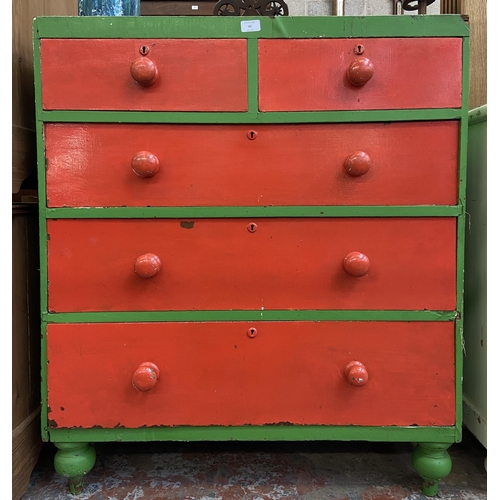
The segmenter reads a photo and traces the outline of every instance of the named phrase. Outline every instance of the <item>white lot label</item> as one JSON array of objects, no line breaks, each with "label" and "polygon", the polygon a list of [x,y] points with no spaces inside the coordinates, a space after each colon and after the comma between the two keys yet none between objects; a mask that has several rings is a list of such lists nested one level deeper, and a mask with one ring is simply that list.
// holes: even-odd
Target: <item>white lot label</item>
[{"label": "white lot label", "polygon": [[252,20],[250,21],[241,21],[241,31],[244,32],[256,32],[260,31],[260,20]]}]

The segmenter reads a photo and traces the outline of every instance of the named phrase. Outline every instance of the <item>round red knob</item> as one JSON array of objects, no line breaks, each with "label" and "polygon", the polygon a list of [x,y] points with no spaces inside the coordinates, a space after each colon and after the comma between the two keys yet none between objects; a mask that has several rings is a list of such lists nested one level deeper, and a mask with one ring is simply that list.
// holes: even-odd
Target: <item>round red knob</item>
[{"label": "round red knob", "polygon": [[136,259],[134,269],[137,275],[143,278],[151,278],[155,276],[160,271],[161,267],[161,262],[158,256],[151,253],[147,253],[140,256]]},{"label": "round red knob", "polygon": [[365,275],[369,270],[370,266],[370,262],[367,256],[359,252],[350,252],[344,259],[343,264],[345,271],[350,275],[356,277],[360,277]]},{"label": "round red knob", "polygon": [[154,388],[159,378],[160,374],[158,367],[154,364],[149,362],[145,362],[140,364],[138,368],[135,371],[132,378],[132,384],[135,389],[141,392],[145,392],[150,390]]},{"label": "round red knob", "polygon": [[152,177],[159,171],[160,165],[158,158],[153,154],[147,151],[139,151],[133,158],[131,162],[132,169],[135,174],[141,177]]},{"label": "round red knob", "polygon": [[350,384],[357,387],[360,387],[366,384],[369,378],[368,373],[365,367],[361,362],[357,361],[350,361],[346,366],[344,372],[345,376]]},{"label": "round red knob", "polygon": [[356,151],[346,158],[344,163],[344,167],[347,173],[352,176],[356,177],[364,175],[371,167],[372,163],[371,159],[369,155],[362,151]]},{"label": "round red knob", "polygon": [[374,65],[368,58],[364,57],[358,57],[352,61],[347,71],[347,78],[350,83],[355,86],[362,86],[366,84],[372,77],[374,73]]},{"label": "round red knob", "polygon": [[158,77],[158,70],[154,62],[150,59],[146,57],[140,57],[131,63],[130,72],[134,80],[141,85],[147,87],[153,85],[157,81]]}]

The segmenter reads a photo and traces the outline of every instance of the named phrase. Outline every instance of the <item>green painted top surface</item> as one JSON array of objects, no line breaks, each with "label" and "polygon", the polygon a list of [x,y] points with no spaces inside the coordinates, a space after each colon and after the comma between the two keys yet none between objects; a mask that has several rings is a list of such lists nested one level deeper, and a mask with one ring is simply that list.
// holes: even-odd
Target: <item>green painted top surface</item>
[{"label": "green painted top surface", "polygon": [[116,17],[40,17],[34,19],[34,38],[41,38],[323,38],[390,37],[469,37],[469,27],[459,15],[442,15],[436,16],[416,15],[404,16],[365,16],[277,17],[273,19],[257,16],[261,29],[254,31],[246,31],[246,23],[257,20],[251,17],[158,16]]}]

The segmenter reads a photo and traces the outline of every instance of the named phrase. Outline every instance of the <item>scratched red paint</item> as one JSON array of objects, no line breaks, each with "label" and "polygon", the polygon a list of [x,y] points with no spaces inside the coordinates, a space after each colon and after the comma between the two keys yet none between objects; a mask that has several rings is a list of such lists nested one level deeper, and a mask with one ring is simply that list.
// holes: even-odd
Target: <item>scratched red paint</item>
[{"label": "scratched red paint", "polygon": [[[453,121],[427,122],[282,125],[251,125],[258,133],[256,140],[249,140],[247,125],[46,124],[47,190],[48,206],[238,206],[295,205],[455,205],[457,201],[457,187],[458,121]],[[132,170],[132,160],[143,150],[158,158],[159,169],[153,177],[141,178]],[[368,172],[356,177],[347,173],[344,161],[360,150],[369,155],[372,165]]]},{"label": "scratched red paint", "polygon": [[[430,38],[319,39],[262,39],[258,40],[259,54],[259,107],[261,111],[306,111],[339,110],[460,108],[462,104],[462,76],[461,72],[462,38]],[[348,82],[347,71],[350,65],[357,57],[354,53],[355,46],[361,43],[366,47],[363,56],[373,63],[373,77],[363,85],[358,87]]]},{"label": "scratched red paint", "polygon": [[[247,107],[247,71],[246,40],[196,39],[41,39],[42,104],[44,109],[97,110],[151,110],[186,111],[245,111]],[[131,64],[140,56],[139,50],[144,45],[149,47],[148,57],[158,68],[158,79],[153,85],[145,87],[134,80],[130,71]]]},{"label": "scratched red paint", "polygon": [[[48,389],[49,419],[56,422],[58,428],[75,426],[132,427],[159,425],[233,425],[278,423],[360,425],[453,425],[455,417],[454,326],[452,322],[246,322],[223,323],[48,324]],[[144,362],[155,363],[161,374],[153,389],[140,393],[131,385],[134,372]],[[371,376],[363,387],[354,387],[345,379],[344,369],[351,360],[360,360]],[[259,335],[254,338],[247,337],[247,330],[258,325]]]},{"label": "scratched red paint", "polygon": [[[285,309],[454,310],[456,297],[456,219],[437,218],[352,218],[252,219],[258,230],[248,232],[249,219],[194,219],[189,226],[177,219],[112,219],[48,220],[48,284],[49,309],[58,312],[68,311],[173,310]],[[161,262],[161,269],[156,276],[144,280],[133,271],[136,258],[147,253],[154,253]],[[371,265],[366,275],[359,277],[348,275],[343,264],[345,256],[354,251],[368,256]]]},{"label": "scratched red paint", "polygon": [[[455,205],[457,201],[457,187],[458,121],[431,122],[277,125],[251,126],[259,132],[255,140],[247,139],[248,125],[234,125],[50,124],[45,124],[47,167],[47,190],[48,206],[220,206],[309,205]],[[133,171],[132,162],[139,152],[145,150],[158,159],[159,169],[153,177],[142,178]],[[344,162],[354,153],[361,150],[369,155],[372,163],[370,170],[359,176],[348,175]]]}]

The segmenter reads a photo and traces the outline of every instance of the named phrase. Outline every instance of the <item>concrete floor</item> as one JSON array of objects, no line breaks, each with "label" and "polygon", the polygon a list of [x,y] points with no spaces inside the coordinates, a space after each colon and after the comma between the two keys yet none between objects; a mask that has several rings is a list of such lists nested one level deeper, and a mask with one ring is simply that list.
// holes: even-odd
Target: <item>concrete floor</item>
[{"label": "concrete floor", "polygon": [[[195,500],[277,500],[285,499],[324,500],[423,500],[428,498],[420,493],[421,480],[411,465],[410,456],[413,446],[409,443],[323,442],[236,443],[164,443],[96,443],[97,462],[86,478],[86,487],[82,494],[73,496],[68,493],[66,480],[53,471],[53,457],[56,450],[52,444],[44,445],[37,465],[31,477],[29,487],[21,500],[155,500],[172,499]],[[484,464],[486,450],[468,430],[464,429],[464,440],[449,449],[453,462],[453,469],[450,475],[442,481],[437,498],[449,500],[486,500],[487,479]]]}]

